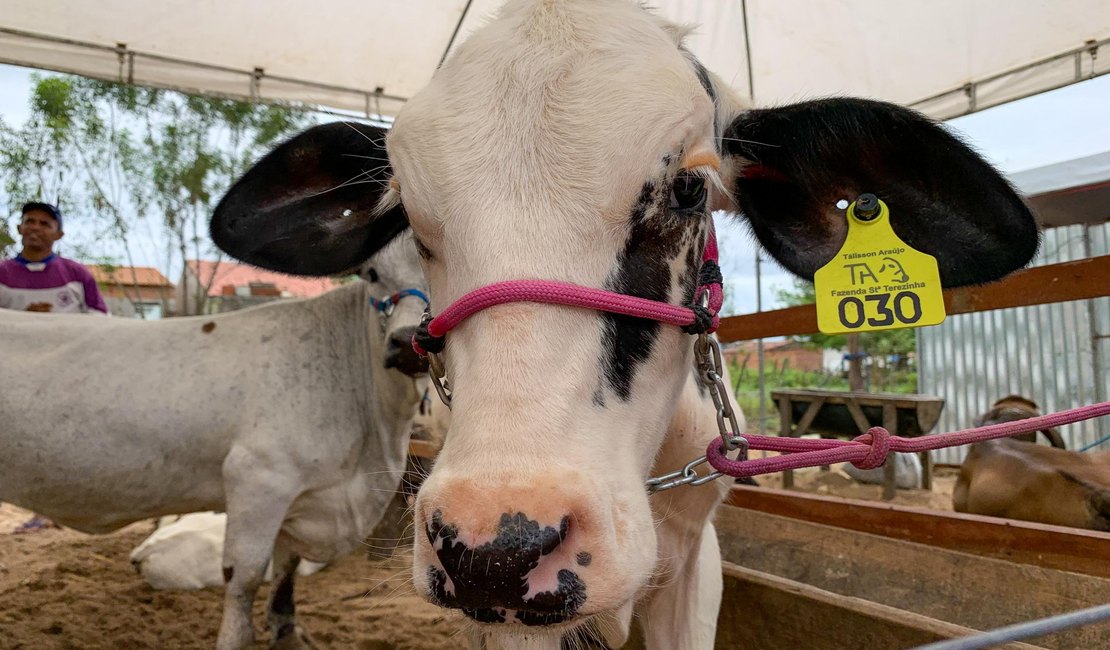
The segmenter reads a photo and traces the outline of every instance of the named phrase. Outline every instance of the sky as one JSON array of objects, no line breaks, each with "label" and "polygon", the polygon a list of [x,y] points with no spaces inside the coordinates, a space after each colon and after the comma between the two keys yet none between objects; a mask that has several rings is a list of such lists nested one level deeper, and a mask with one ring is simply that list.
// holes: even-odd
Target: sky
[{"label": "sky", "polygon": [[[1004,173],[1013,173],[1110,150],[1110,74],[1098,78],[951,120],[946,124]],[[756,312],[756,247],[746,226],[735,215],[715,214],[721,247],[721,261],[733,314]],[[8,125],[21,125],[29,115],[30,69],[0,65],[0,118]],[[764,254],[762,264],[762,309],[777,307],[776,293],[792,285],[791,277]],[[156,245],[146,244],[135,247],[135,265],[164,266],[164,252]],[[67,222],[67,228],[76,239],[82,236],[79,228]]]},{"label": "sky", "polygon": [[[1064,161],[1110,151],[1110,74],[1094,79],[950,120],[946,124],[1004,174],[1020,172]],[[755,247],[745,226],[736,219],[718,215],[717,222],[721,241],[722,269],[728,283],[735,313],[756,312]],[[762,268],[763,310],[775,308],[777,290],[792,286],[792,277],[764,254]]]}]

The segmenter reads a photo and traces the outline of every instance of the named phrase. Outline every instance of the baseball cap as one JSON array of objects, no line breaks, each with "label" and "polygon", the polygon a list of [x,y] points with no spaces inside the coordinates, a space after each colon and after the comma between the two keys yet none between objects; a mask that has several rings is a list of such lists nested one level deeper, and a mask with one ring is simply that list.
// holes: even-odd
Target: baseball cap
[{"label": "baseball cap", "polygon": [[56,221],[58,224],[60,230],[62,226],[62,217],[59,209],[52,204],[40,202],[28,202],[23,205],[21,213],[25,215],[28,212],[36,210],[45,212],[51,215]]}]

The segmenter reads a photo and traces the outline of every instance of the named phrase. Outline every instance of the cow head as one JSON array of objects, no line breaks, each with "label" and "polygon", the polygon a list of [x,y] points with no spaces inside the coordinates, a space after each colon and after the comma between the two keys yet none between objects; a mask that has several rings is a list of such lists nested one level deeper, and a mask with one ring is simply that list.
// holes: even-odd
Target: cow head
[{"label": "cow head", "polygon": [[[980,427],[1016,421],[1041,416],[1038,404],[1032,400],[1021,395],[1008,395],[997,400],[987,412],[976,417],[973,423],[974,427]],[[1065,449],[1066,445],[1062,437],[1055,428],[1047,428],[1040,431],[1051,446],[1061,449]],[[1036,432],[1012,436],[1012,438],[1031,443],[1036,443]]]},{"label": "cow head", "polygon": [[[262,161],[225,197],[212,222],[213,239],[232,255],[262,266],[300,274],[326,273],[358,262],[410,225],[431,286],[433,313],[475,288],[511,278],[560,280],[678,304],[691,298],[713,208],[741,210],[759,241],[788,269],[807,278],[834,255],[846,237],[846,218],[837,201],[873,191],[890,205],[894,229],[906,243],[935,255],[947,286],[986,282],[1025,264],[1036,250],[1037,234],[1031,214],[1003,179],[956,138],[918,114],[892,105],[864,100],[831,99],[745,112],[681,44],[683,31],[628,1],[512,2],[447,60],[427,87],[407,103],[390,132],[339,124],[312,128]],[[451,432],[416,505],[415,582],[432,599],[483,622],[571,623],[624,606],[642,589],[658,562],[646,481],[691,368],[691,338],[672,325],[559,306],[515,302],[478,313],[449,334],[444,357],[453,392]]]},{"label": "cow head", "polygon": [[369,283],[374,296],[370,304],[377,315],[386,346],[383,360],[384,366],[411,376],[423,376],[428,370],[428,361],[416,353],[411,342],[427,306],[426,297],[428,293],[427,283],[410,236],[401,236],[360,266],[358,272],[361,279]]}]

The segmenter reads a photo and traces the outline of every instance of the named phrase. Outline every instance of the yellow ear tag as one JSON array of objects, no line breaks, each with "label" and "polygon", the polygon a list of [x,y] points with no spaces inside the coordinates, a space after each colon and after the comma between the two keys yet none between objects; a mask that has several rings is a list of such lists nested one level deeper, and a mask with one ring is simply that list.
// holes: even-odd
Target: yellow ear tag
[{"label": "yellow ear tag", "polygon": [[844,245],[833,259],[815,273],[816,308],[820,332],[827,334],[849,333],[934,325],[942,322],[946,317],[938,266],[934,257],[910,247],[897,237],[890,226],[888,206],[872,194],[863,194],[847,208],[848,232]]}]

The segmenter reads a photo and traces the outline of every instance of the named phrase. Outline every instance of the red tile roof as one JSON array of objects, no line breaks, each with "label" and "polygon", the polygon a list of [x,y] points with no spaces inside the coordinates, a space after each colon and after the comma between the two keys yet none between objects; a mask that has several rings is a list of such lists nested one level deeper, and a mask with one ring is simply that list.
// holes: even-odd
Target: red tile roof
[{"label": "red tile roof", "polygon": [[208,290],[207,295],[213,297],[222,295],[224,286],[245,287],[253,283],[267,283],[275,285],[282,292],[295,297],[312,297],[326,292],[338,286],[337,282],[330,278],[311,278],[292,276],[266,270],[244,264],[224,261],[219,262],[187,260],[186,265],[189,271],[200,278],[205,285],[215,272],[215,278]]},{"label": "red tile roof", "polygon": [[136,285],[150,287],[173,287],[172,283],[156,269],[151,267],[135,267],[100,265],[88,265],[87,267],[98,284],[132,286]]}]

